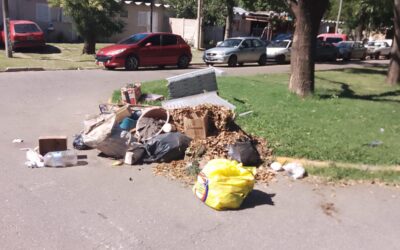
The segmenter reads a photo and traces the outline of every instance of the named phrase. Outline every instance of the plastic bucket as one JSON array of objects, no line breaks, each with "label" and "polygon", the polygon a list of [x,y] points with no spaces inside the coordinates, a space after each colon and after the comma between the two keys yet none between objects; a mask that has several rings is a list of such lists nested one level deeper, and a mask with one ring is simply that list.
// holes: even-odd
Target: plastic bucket
[{"label": "plastic bucket", "polygon": [[153,108],[145,109],[142,114],[139,118],[136,125],[136,133],[139,138],[143,141],[149,140],[150,139],[158,135],[162,132],[162,128],[160,128],[157,132],[152,135],[147,137],[148,138],[142,138],[141,134],[139,132],[139,128],[143,127],[146,124],[142,124],[144,123],[143,118],[152,118],[156,120],[162,120],[166,122],[164,123],[168,123],[170,117],[169,112],[165,109],[160,107],[157,107]]}]

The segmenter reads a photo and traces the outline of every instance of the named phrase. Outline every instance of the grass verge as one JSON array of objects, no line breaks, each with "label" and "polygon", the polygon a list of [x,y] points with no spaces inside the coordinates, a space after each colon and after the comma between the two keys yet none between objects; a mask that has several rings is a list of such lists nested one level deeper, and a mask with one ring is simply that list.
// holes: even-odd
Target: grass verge
[{"label": "grass verge", "polygon": [[[385,77],[385,70],[377,68],[373,69],[349,69],[316,72],[316,90],[314,96],[302,99],[288,92],[287,87],[289,76],[285,74],[275,74],[240,77],[218,77],[218,83],[221,96],[237,106],[236,113],[251,111],[254,112],[243,117],[238,116],[236,122],[246,131],[267,138],[276,155],[314,160],[375,165],[400,165],[400,104],[400,86],[388,86],[384,81]],[[145,93],[155,93],[167,96],[166,81],[157,81],[143,84],[141,89]],[[349,170],[355,177],[363,175],[363,170]],[[337,168],[336,172],[341,173],[341,168]],[[384,174],[392,175],[392,171]]]}]

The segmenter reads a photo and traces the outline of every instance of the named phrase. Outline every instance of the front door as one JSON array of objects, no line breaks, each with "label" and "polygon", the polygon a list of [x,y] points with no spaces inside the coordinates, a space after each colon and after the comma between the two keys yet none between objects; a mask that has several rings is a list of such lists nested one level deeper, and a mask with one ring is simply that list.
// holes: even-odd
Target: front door
[{"label": "front door", "polygon": [[144,40],[140,45],[141,47],[139,51],[139,58],[140,64],[141,66],[160,65],[164,64],[162,57],[161,36],[159,35],[154,35]]}]

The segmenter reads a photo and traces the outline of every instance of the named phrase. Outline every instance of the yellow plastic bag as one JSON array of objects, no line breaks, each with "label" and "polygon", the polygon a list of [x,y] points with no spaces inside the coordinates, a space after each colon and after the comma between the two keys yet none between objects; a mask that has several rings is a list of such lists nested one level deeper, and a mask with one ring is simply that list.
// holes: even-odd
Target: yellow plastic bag
[{"label": "yellow plastic bag", "polygon": [[245,198],[253,189],[255,181],[254,175],[256,170],[255,167],[243,167],[241,163],[225,159],[216,159],[208,162],[198,176],[197,181],[193,188],[193,192],[198,198],[209,206],[217,210],[231,209],[235,209],[239,208]]}]

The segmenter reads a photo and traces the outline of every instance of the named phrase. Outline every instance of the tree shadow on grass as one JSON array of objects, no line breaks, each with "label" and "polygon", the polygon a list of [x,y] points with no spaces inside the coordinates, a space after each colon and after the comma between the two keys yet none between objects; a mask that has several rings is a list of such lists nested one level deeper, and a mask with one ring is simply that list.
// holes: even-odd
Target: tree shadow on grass
[{"label": "tree shadow on grass", "polygon": [[[320,77],[315,77],[317,78],[335,84],[340,85],[341,89],[334,94],[336,96],[339,98],[355,99],[360,100],[370,101],[377,102],[400,103],[400,100],[386,99],[382,99],[380,98],[387,97],[395,97],[400,96],[400,90],[389,91],[378,94],[360,95],[356,94],[351,88],[349,84],[341,82],[335,81]],[[334,96],[331,94],[321,94],[318,96],[322,99],[330,99]]]},{"label": "tree shadow on grass", "polygon": [[384,66],[384,68],[381,64],[380,66],[376,66],[375,68],[355,68],[339,69],[329,70],[335,72],[337,72],[355,74],[377,74],[386,75],[387,73],[387,66]]},{"label": "tree shadow on grass", "polygon": [[24,48],[20,48],[16,50],[16,52],[27,53],[47,54],[57,54],[61,53],[61,49],[57,47],[52,45],[47,44],[44,46],[40,47]]},{"label": "tree shadow on grass", "polygon": [[269,205],[273,206],[274,204],[273,200],[271,199],[276,195],[274,194],[268,194],[262,191],[254,189],[247,197],[243,202],[241,207],[239,208],[242,209],[246,209],[253,208],[257,206],[265,205]]}]

